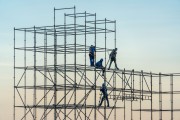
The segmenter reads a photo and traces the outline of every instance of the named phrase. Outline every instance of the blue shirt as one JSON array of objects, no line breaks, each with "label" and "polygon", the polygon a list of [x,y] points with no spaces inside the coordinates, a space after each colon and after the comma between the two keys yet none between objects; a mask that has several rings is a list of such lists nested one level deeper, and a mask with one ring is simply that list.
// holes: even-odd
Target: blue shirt
[{"label": "blue shirt", "polygon": [[102,61],[99,61],[94,65],[98,68],[102,67]]},{"label": "blue shirt", "polygon": [[94,56],[94,52],[96,51],[95,46],[91,46],[89,49],[89,53]]},{"label": "blue shirt", "polygon": [[102,92],[104,96],[108,96],[107,91],[107,90],[106,86],[101,86],[103,87],[99,90]]}]

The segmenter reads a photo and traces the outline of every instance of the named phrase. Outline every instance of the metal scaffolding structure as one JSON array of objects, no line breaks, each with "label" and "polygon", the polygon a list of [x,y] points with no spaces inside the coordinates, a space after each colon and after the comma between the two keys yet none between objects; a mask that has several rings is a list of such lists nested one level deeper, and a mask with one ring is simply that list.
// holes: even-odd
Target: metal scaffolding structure
[{"label": "metal scaffolding structure", "polygon": [[[76,7],[58,9],[54,8],[54,25],[37,27],[37,26],[26,28],[14,28],[14,107],[13,120],[48,120],[52,119],[57,120],[98,120],[102,119],[107,120],[111,119],[118,120],[146,120],[157,120],[155,119],[164,120],[168,119],[177,120],[178,112],[180,112],[180,104],[177,103],[180,98],[179,80],[180,74],[178,73],[170,73],[166,74],[122,69],[118,70],[115,69],[105,70],[105,75],[101,76],[102,70],[89,66],[89,48],[91,44],[96,46],[96,51],[95,62],[104,57],[104,63],[105,69],[109,61],[109,54],[116,45],[116,21],[107,19],[97,19],[96,13],[92,14],[87,12],[76,12]],[[100,92],[101,85],[105,82],[108,90],[108,96],[110,103],[110,107],[106,107],[106,101],[103,106],[98,106],[99,102],[102,96]],[[57,13],[63,13],[59,21]],[[59,24],[60,20],[64,24]]]}]

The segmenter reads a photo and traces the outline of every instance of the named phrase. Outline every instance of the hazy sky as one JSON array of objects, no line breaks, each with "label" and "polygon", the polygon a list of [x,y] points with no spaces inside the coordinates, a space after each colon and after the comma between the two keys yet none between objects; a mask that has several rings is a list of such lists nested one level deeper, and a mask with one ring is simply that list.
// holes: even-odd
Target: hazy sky
[{"label": "hazy sky", "polygon": [[117,20],[117,36],[118,58],[118,63],[121,69],[122,68],[140,70],[156,72],[170,73],[171,72],[180,72],[180,26],[180,0],[110,0],[49,0],[31,0],[27,1],[23,0],[10,1],[6,0],[0,0],[0,69],[0,96],[1,94],[0,103],[0,119],[8,120],[12,119],[13,101],[13,28],[30,27],[34,26],[51,25],[53,24],[53,8],[71,7],[75,5],[78,11],[86,11],[92,13],[97,13],[98,18],[107,18],[113,20]]}]

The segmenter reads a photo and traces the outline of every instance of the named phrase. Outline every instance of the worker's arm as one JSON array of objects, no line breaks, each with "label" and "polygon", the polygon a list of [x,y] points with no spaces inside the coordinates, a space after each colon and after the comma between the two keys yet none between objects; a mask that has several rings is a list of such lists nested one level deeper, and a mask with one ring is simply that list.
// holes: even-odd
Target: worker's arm
[{"label": "worker's arm", "polygon": [[112,51],[109,56],[110,59],[112,55]]}]

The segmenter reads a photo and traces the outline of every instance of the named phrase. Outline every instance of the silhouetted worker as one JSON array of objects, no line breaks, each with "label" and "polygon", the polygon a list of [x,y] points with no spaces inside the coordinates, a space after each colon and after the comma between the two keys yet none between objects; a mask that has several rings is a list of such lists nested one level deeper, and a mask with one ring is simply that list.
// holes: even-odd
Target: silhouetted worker
[{"label": "silhouetted worker", "polygon": [[108,105],[106,106],[109,107],[109,103],[107,91],[107,87],[106,87],[105,83],[103,83],[101,88],[100,89],[101,93],[102,91],[103,97],[101,98],[101,102],[99,104],[99,108],[102,104],[103,100],[106,100]]},{"label": "silhouetted worker", "polygon": [[95,65],[96,68],[101,69],[102,69],[103,73],[102,72],[102,76],[104,76],[105,68],[104,68],[102,63],[103,61],[102,57],[100,60],[101,61],[98,61]]},{"label": "silhouetted worker", "polygon": [[108,70],[109,70],[113,61],[114,61],[116,69],[120,70],[119,69],[117,66],[116,60],[117,48],[116,48],[114,49],[113,49],[109,56],[110,62]]},{"label": "silhouetted worker", "polygon": [[95,66],[94,65],[95,51],[96,51],[95,46],[91,45],[89,49],[89,53],[90,63],[91,66]]}]

